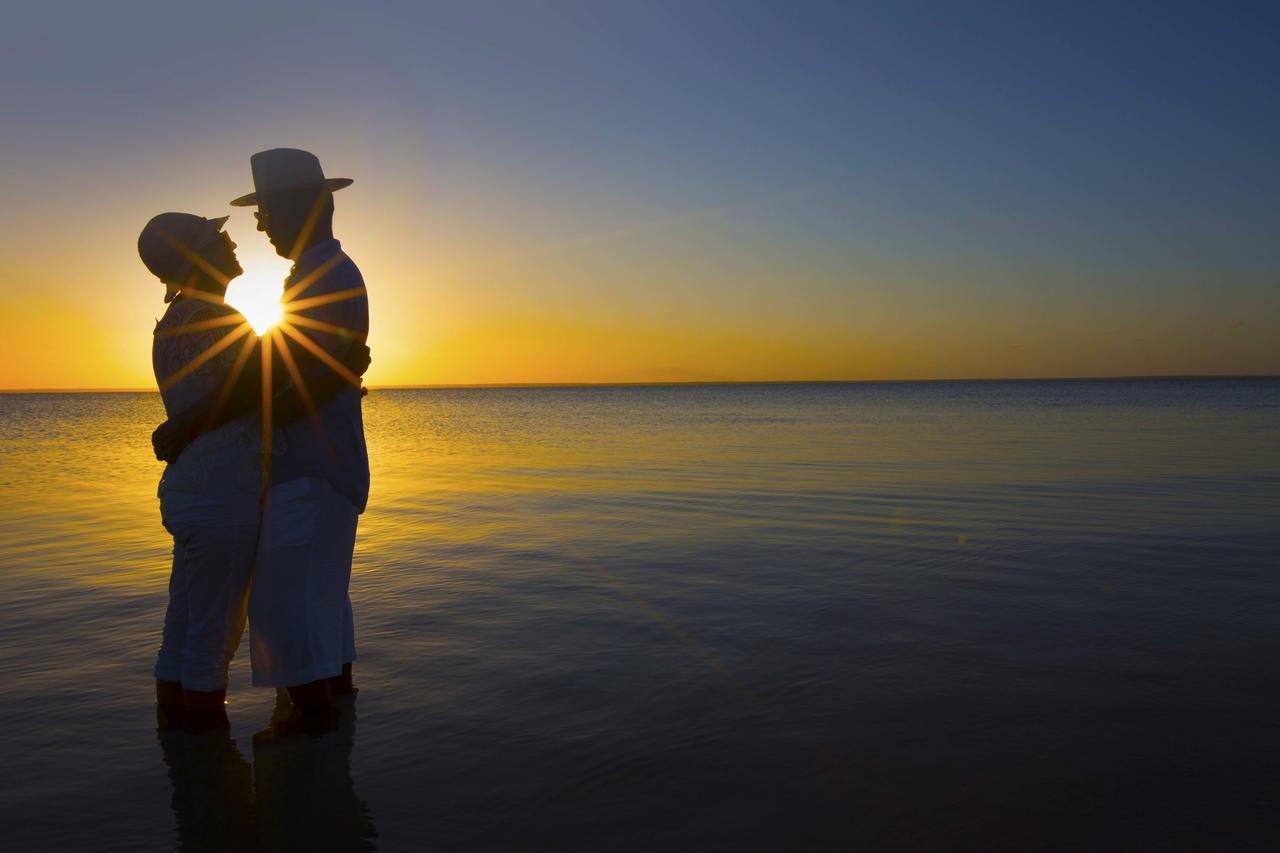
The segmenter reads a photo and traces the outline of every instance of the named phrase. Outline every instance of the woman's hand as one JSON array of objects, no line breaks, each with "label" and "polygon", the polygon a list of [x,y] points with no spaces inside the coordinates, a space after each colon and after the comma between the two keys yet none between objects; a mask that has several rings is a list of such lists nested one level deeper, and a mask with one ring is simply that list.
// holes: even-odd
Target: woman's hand
[{"label": "woman's hand", "polygon": [[154,452],[157,460],[169,463],[175,462],[188,442],[184,440],[188,431],[185,425],[172,420],[168,420],[157,427],[153,432],[151,438]]}]

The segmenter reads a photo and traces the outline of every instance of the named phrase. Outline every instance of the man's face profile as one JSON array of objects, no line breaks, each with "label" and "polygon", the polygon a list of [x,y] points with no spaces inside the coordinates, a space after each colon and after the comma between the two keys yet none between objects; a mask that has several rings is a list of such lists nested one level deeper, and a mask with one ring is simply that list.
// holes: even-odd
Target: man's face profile
[{"label": "man's face profile", "polygon": [[279,256],[293,259],[296,251],[306,244],[312,230],[324,215],[327,200],[332,196],[327,190],[306,189],[284,190],[262,194],[259,198],[259,209],[255,215],[258,221],[258,231],[264,231]]}]

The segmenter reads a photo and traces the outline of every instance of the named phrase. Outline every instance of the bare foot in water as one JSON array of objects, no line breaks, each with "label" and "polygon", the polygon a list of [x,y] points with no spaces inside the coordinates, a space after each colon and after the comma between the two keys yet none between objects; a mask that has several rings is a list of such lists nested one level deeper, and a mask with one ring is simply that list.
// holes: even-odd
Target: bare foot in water
[{"label": "bare foot in water", "polygon": [[184,709],[182,688],[180,681],[168,681],[157,679],[155,683],[156,687],[156,707],[157,731],[162,732],[176,731],[182,729],[184,721]]},{"label": "bare foot in water", "polygon": [[[289,690],[277,690],[277,698],[270,725],[253,736],[254,744],[264,744],[294,739],[302,735],[319,737],[337,728],[342,715],[339,709],[329,701],[319,701],[304,705],[291,702]],[[324,697],[310,695],[305,698],[328,699],[327,693]]]},{"label": "bare foot in water", "polygon": [[353,683],[352,663],[345,663],[341,674],[328,679],[329,691],[332,696],[355,696],[359,692]]},{"label": "bare foot in water", "polygon": [[188,734],[196,735],[219,729],[229,728],[230,724],[226,711],[226,689],[214,691],[205,691],[183,690],[184,713],[183,728]]}]

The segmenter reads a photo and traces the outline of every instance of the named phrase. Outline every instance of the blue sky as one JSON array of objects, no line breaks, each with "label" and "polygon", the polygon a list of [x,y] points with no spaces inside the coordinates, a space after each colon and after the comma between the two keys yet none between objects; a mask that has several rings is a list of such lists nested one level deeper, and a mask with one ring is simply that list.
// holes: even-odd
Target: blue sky
[{"label": "blue sky", "polygon": [[[986,346],[1022,346],[1049,335],[1060,349],[1086,333],[1146,336],[1104,358],[1047,356],[1026,369],[1068,373],[1279,372],[1280,175],[1273,158],[1280,135],[1280,5],[1213,3],[376,3],[54,3],[12,9],[0,38],[0,102],[7,200],[0,203],[0,222],[32,252],[71,242],[109,255],[147,210],[214,204],[248,189],[247,154],[275,144],[308,146],[365,190],[345,208],[360,219],[353,236],[386,275],[406,279],[387,246],[407,247],[453,271],[489,254],[519,258],[558,315],[607,315],[610,305],[633,307],[637,287],[686,318],[736,316],[748,340],[781,313],[787,329],[816,329],[831,342],[796,364],[826,359],[854,374],[866,352],[840,352],[840,338],[919,338],[920,358],[901,374],[942,375],[947,367],[1000,373],[996,351],[970,364],[961,356]],[[13,244],[0,255],[0,299],[30,295],[29,260]],[[453,299],[442,271],[419,283],[441,298],[404,307],[480,312],[483,306]],[[492,285],[503,300],[521,286],[507,274]],[[943,345],[936,330],[949,316],[962,326]],[[422,359],[401,352],[404,377]],[[686,367],[725,376],[723,363]],[[881,368],[898,363],[884,344]],[[1025,342],[1006,329],[1028,327]]]}]

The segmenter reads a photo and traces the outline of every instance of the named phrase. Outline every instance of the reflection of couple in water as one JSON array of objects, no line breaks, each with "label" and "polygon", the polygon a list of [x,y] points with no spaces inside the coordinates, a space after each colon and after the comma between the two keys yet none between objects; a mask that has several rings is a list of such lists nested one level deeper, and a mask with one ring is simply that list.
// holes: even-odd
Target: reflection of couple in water
[{"label": "reflection of couple in water", "polygon": [[229,665],[248,619],[253,685],[287,688],[292,706],[255,740],[287,740],[337,729],[353,705],[354,626],[348,591],[357,522],[368,498],[369,474],[362,419],[360,376],[369,365],[367,299],[362,275],[332,234],[333,193],[352,181],[325,177],[316,156],[296,149],[272,149],[251,157],[255,192],[230,202],[238,206],[257,205],[257,222],[279,254],[295,262],[284,288],[282,322],[259,339],[243,316],[223,301],[228,283],[242,272],[230,237],[221,231],[227,217],[211,219],[184,213],[162,213],[148,222],[137,243],[144,264],[165,284],[168,309],[155,328],[153,363],[168,419],[152,436],[157,457],[168,463],[159,485],[161,517],[175,541],[168,603],[155,673],[159,727],[195,734],[227,727],[225,700]]},{"label": "reflection of couple in water", "polygon": [[[179,839],[174,849],[221,851],[371,851],[376,832],[368,806],[354,793],[350,764],[355,731],[355,715],[344,712],[336,730],[319,737],[254,739],[252,766],[247,762],[225,728],[190,736],[180,731],[163,731],[158,734],[173,792],[171,803]],[[275,718],[286,719],[291,712],[287,694],[280,692]]]}]

